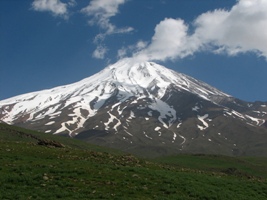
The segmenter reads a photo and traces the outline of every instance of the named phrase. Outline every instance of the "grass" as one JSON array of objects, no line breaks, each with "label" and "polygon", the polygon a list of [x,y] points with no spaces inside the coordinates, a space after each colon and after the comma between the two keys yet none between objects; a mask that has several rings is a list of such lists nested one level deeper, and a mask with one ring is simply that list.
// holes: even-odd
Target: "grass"
[{"label": "grass", "polygon": [[[142,159],[116,151],[84,143],[66,138],[54,137],[50,135],[46,137],[47,135],[5,125],[4,129],[1,124],[0,133],[0,199],[122,199],[169,199],[198,200],[215,199],[213,200],[250,199],[265,200],[267,196],[266,167],[266,158],[236,158],[219,156],[195,155],[182,155],[162,158],[152,161]],[[16,136],[7,136],[13,131],[13,135],[17,131],[33,135],[40,139],[39,136],[46,140],[59,141],[66,147],[58,148],[51,146],[38,145],[38,140],[28,137],[16,139]],[[235,167],[235,171],[230,173],[223,170]]]},{"label": "grass", "polygon": [[176,167],[183,168],[189,168],[192,170],[199,170],[207,172],[222,173],[238,176],[255,177],[267,179],[267,158],[261,157],[232,157],[220,155],[213,155],[197,154],[193,155],[185,154],[180,154],[182,155],[168,156],[155,159],[155,161],[171,165]]}]

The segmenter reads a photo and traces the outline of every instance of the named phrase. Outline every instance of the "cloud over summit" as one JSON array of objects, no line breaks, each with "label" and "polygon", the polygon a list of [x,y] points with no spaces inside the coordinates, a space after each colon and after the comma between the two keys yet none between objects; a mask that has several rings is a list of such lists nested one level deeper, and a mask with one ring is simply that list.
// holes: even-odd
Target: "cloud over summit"
[{"label": "cloud over summit", "polygon": [[188,50],[184,48],[186,45],[186,41],[188,40],[187,36],[187,32],[188,28],[185,24],[183,20],[179,19],[166,18],[158,24],[155,28],[155,32],[154,36],[153,36],[150,44],[145,48],[135,54],[135,55],[138,59],[147,60],[157,60],[174,59],[177,57],[183,57],[189,54]]}]

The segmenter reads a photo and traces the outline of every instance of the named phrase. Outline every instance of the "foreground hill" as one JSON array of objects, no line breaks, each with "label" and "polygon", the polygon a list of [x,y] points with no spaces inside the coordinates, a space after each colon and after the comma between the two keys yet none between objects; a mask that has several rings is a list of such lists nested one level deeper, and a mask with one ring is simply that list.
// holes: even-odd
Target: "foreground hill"
[{"label": "foreground hill", "polygon": [[218,156],[196,155],[183,155],[159,158],[155,161],[140,159],[131,155],[126,155],[122,153],[87,144],[67,138],[53,136],[11,126],[0,124],[0,158],[1,162],[0,171],[0,199],[161,199],[221,199],[250,199],[265,200],[267,196],[267,163],[267,158],[239,158]]}]

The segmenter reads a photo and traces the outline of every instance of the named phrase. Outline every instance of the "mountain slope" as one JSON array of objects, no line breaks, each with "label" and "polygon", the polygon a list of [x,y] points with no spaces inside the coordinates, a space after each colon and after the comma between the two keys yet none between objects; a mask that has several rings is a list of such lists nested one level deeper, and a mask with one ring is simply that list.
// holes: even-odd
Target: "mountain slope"
[{"label": "mountain slope", "polygon": [[[261,141],[266,141],[267,133],[264,127],[266,116],[265,110],[266,102],[258,105],[262,110],[252,110],[256,105],[238,100],[212,87],[205,83],[180,73],[175,72],[155,63],[148,62],[136,63],[129,59],[124,59],[106,68],[100,72],[90,77],[76,83],[51,89],[18,96],[0,102],[0,120],[10,124],[14,124],[48,133],[67,135],[99,144],[122,149],[126,151],[141,153],[149,150],[149,155],[167,154],[181,152],[193,152],[220,153],[230,155],[250,155],[254,154],[267,155],[266,145]],[[242,138],[248,138],[244,142]],[[250,145],[246,145],[249,141]]]}]

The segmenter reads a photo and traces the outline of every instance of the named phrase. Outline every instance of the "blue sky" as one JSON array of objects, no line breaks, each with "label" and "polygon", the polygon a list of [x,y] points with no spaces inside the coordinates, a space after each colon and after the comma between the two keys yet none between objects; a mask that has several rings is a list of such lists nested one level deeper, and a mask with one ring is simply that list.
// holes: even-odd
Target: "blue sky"
[{"label": "blue sky", "polygon": [[75,82],[94,74],[111,64],[124,57],[133,57],[139,61],[147,60],[154,61],[174,70],[197,78],[227,93],[243,100],[252,101],[267,101],[267,0],[151,0],[33,0],[0,0],[0,100],[21,94],[50,88]]}]

